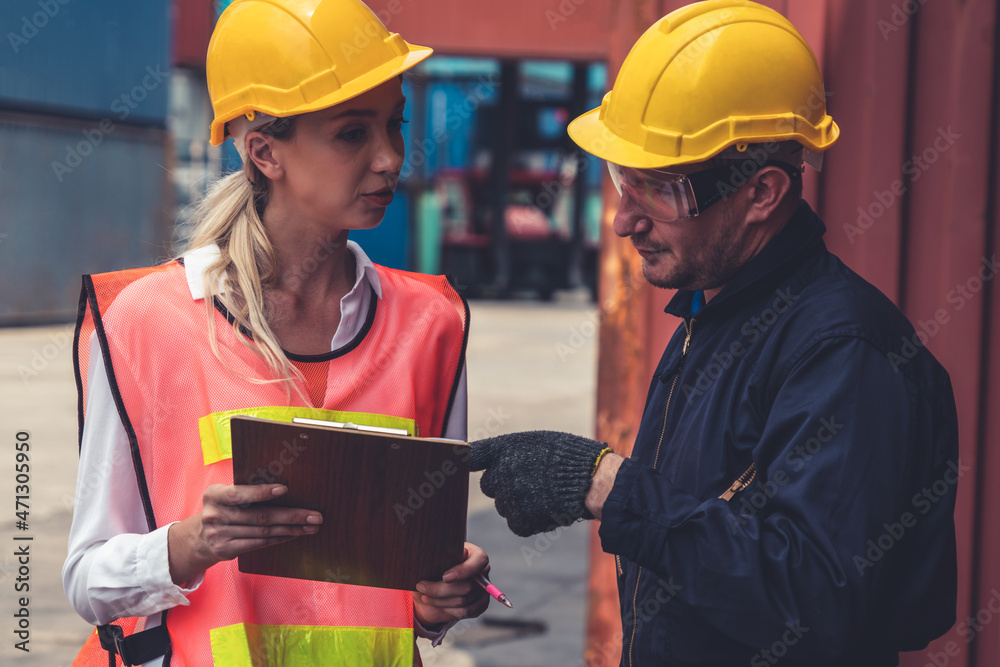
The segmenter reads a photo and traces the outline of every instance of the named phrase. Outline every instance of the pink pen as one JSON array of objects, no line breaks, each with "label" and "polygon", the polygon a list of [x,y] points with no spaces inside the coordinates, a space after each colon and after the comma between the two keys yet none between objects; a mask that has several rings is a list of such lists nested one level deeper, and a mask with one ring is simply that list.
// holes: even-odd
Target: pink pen
[{"label": "pink pen", "polygon": [[476,579],[477,583],[481,586],[493,597],[501,603],[512,609],[513,605],[501,591],[483,574],[477,574]]}]

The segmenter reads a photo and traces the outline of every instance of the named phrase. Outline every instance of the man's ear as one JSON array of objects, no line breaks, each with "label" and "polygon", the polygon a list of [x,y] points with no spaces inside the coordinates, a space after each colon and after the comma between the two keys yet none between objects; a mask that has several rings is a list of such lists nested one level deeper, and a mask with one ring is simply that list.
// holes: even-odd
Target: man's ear
[{"label": "man's ear", "polygon": [[754,176],[748,184],[753,188],[751,194],[745,220],[750,223],[758,223],[763,222],[771,218],[782,203],[791,187],[791,178],[785,170],[774,166],[763,166]]},{"label": "man's ear", "polygon": [[248,159],[252,160],[260,172],[270,180],[279,180],[283,175],[283,168],[272,151],[272,143],[274,139],[258,131],[248,133],[246,139],[248,150]]}]

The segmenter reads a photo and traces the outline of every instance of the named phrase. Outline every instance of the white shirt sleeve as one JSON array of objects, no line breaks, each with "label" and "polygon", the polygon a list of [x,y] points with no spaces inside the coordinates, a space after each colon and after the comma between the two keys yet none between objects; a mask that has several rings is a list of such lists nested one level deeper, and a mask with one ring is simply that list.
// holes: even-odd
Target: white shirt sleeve
[{"label": "white shirt sleeve", "polygon": [[189,604],[186,595],[201,585],[201,576],[181,588],[171,581],[167,557],[167,525],[149,533],[139,493],[128,439],[114,402],[97,337],[91,339],[88,378],[87,409],[67,558],[63,567],[64,590],[76,611],[88,622],[99,625],[121,617],[147,616],[175,606]]},{"label": "white shirt sleeve", "polygon": [[467,440],[468,405],[467,388],[467,364],[463,363],[459,384],[444,435],[446,438],[465,441]]}]

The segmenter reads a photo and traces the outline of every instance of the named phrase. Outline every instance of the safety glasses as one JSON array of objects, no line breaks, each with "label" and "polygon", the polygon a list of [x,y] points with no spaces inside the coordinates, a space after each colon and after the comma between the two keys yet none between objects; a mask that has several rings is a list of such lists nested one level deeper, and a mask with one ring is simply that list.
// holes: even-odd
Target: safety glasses
[{"label": "safety glasses", "polygon": [[[694,217],[739,188],[746,179],[745,173],[731,165],[713,168],[685,175],[658,169],[640,169],[625,167],[609,162],[608,166],[611,177],[617,190],[622,197],[627,196],[641,212],[655,220],[667,222]],[[777,162],[768,162],[765,164],[781,167],[794,178],[801,176],[800,171],[789,165]]]},{"label": "safety glasses", "polygon": [[641,212],[656,220],[667,222],[696,216],[713,203],[721,199],[726,189],[712,187],[716,183],[723,183],[729,168],[715,168],[687,175],[656,169],[638,169],[626,167],[609,162],[608,167],[616,189],[623,198],[627,196]]}]

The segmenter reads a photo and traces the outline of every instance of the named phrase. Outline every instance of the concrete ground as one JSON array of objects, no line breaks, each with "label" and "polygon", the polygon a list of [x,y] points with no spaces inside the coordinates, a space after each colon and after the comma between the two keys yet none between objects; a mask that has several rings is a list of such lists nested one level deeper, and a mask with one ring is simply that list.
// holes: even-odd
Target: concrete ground
[{"label": "concrete ground", "polygon": [[[92,628],[79,618],[64,597],[60,575],[72,513],[77,461],[77,409],[72,367],[72,325],[40,328],[0,329],[0,439],[0,507],[7,508],[0,518],[0,610],[0,664],[21,667],[68,667]],[[581,664],[586,596],[586,525],[578,524],[555,534],[524,539],[514,536],[478,488],[478,474],[471,485],[468,538],[490,554],[493,580],[516,605],[512,611],[494,602],[482,618],[461,623],[449,633],[443,647],[420,646],[425,665],[439,667],[526,667]],[[471,439],[520,430],[551,429],[593,435],[597,340],[579,335],[580,326],[592,321],[593,307],[568,300],[549,305],[517,302],[473,302],[469,350],[469,430]],[[22,432],[30,436],[30,497],[26,531],[15,526],[15,443]],[[23,596],[29,596],[30,652],[17,651],[14,612]],[[30,550],[28,581],[19,572],[15,548],[27,544]],[[27,582],[28,592],[15,590]]]}]

